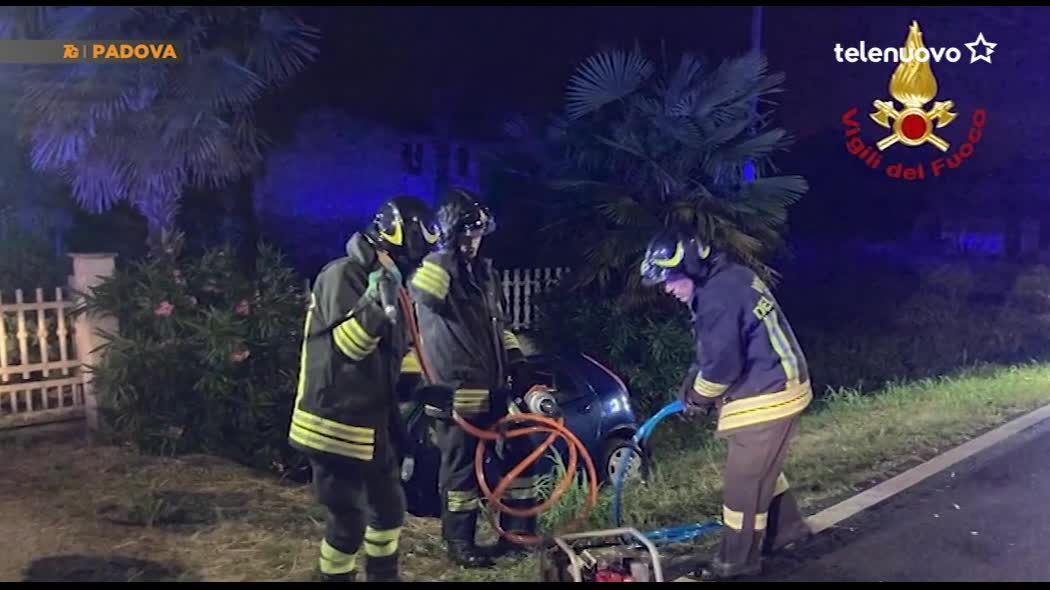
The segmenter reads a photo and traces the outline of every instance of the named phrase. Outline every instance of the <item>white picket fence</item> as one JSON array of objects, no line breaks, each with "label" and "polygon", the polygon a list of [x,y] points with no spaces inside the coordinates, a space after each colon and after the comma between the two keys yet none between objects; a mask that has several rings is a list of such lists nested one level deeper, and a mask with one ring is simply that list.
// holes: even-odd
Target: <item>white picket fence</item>
[{"label": "white picket fence", "polygon": [[536,303],[535,296],[552,288],[569,269],[564,267],[546,268],[520,268],[503,270],[501,280],[504,297],[507,305],[505,312],[510,322],[512,329],[517,330],[529,328],[535,317]]},{"label": "white picket fence", "polygon": [[[536,317],[537,300],[535,296],[552,288],[570,268],[564,267],[542,267],[540,268],[527,268],[505,269],[500,272],[500,282],[503,294],[507,307],[504,311],[513,330],[520,330],[529,328]],[[307,279],[304,286],[307,292],[311,289],[311,281]]]},{"label": "white picket fence", "polygon": [[[89,372],[81,368],[96,363],[103,340],[101,334],[117,332],[116,319],[82,314],[72,318],[75,302],[70,299],[68,290],[60,288],[48,293],[37,287],[29,298],[23,290],[0,292],[0,430],[85,419],[89,429],[97,428],[97,405]],[[505,311],[513,330],[527,329],[535,318],[536,296],[554,286],[569,269],[565,268],[518,268],[502,270],[500,280],[507,307]],[[107,254],[78,254],[74,257],[74,274],[68,283],[75,291],[86,292],[114,270],[114,258]]]},{"label": "white picket fence", "polygon": [[16,290],[12,301],[9,294],[0,293],[0,429],[10,428],[83,418],[85,409],[84,383],[76,353],[70,313],[74,304],[66,298],[66,293],[60,288],[56,288],[50,300],[38,287],[32,301],[27,301],[22,290]]},{"label": "white picket fence", "polygon": [[115,270],[115,255],[107,253],[70,253],[73,263],[73,274],[68,277],[69,289],[57,288],[52,292],[37,288],[28,296],[21,289],[0,291],[0,431],[63,422],[82,422],[90,432],[98,429],[98,407],[91,372],[85,369],[99,363],[106,333],[118,333],[116,318],[92,313],[73,314],[77,293],[88,293]]}]

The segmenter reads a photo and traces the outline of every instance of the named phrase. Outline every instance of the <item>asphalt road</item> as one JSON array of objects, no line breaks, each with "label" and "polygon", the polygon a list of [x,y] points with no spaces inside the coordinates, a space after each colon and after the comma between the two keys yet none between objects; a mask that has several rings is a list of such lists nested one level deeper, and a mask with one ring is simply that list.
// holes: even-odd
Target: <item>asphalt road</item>
[{"label": "asphalt road", "polygon": [[807,545],[768,562],[762,581],[904,582],[949,581],[995,582],[1050,581],[1050,425],[1044,424],[1035,427],[908,490],[824,532]]}]

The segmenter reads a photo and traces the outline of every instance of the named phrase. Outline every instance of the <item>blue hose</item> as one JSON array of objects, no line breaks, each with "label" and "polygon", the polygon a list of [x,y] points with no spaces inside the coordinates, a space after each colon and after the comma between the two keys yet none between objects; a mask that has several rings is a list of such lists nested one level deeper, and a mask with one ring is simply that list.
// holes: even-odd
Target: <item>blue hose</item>
[{"label": "blue hose", "polygon": [[[643,423],[632,439],[632,448],[620,460],[614,479],[614,491],[612,505],[612,514],[613,526],[618,528],[622,526],[621,509],[621,501],[626,468],[629,461],[637,448],[641,448],[641,444],[648,439],[657,424],[669,416],[684,411],[685,407],[682,401],[677,400],[668,404]],[[720,523],[696,523],[660,529],[644,533],[653,543],[669,543],[685,541],[720,528]]]},{"label": "blue hose", "polygon": [[642,442],[648,439],[656,425],[668,416],[681,412],[686,408],[680,399],[666,405],[653,416],[644,422],[632,438],[632,448],[620,460],[614,479],[614,491],[612,507],[612,518],[614,527],[621,527],[621,499],[624,480],[627,465],[634,453],[634,448],[640,448]]}]

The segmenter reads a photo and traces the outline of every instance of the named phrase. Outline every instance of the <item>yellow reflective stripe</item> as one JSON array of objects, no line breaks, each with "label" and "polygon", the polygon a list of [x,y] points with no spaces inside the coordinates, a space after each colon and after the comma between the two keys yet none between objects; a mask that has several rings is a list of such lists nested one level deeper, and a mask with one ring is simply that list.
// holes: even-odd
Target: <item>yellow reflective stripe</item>
[{"label": "yellow reflective stripe", "polygon": [[303,333],[303,339],[300,354],[300,367],[296,398],[296,406],[304,394],[307,375],[307,342],[311,324],[313,311],[316,307],[316,296],[312,291],[310,294],[310,301],[306,315]]},{"label": "yellow reflective stripe", "polygon": [[520,349],[520,343],[516,335],[512,332],[508,330],[504,330],[502,333],[502,339],[504,346],[507,350]]},{"label": "yellow reflective stripe", "polygon": [[758,292],[763,295],[771,299],[773,298],[771,293],[767,286],[761,278],[757,276],[755,276],[752,281],[751,287]]},{"label": "yellow reflective stripe", "polygon": [[376,349],[380,338],[369,335],[360,324],[357,318],[352,318],[337,326],[333,332],[336,344],[345,355],[355,360],[361,360]]},{"label": "yellow reflective stripe", "polygon": [[538,495],[536,489],[529,489],[507,490],[504,495],[507,499],[514,500],[530,500],[535,499]]},{"label": "yellow reflective stripe", "polygon": [[799,383],[798,359],[790,344],[789,340],[780,325],[777,312],[773,311],[764,317],[763,322],[767,330],[771,343],[781,360],[781,365],[785,375],[786,381],[789,387]]},{"label": "yellow reflective stripe", "polygon": [[481,414],[488,411],[489,407],[486,401],[485,403],[473,404],[454,404],[453,408],[456,413],[465,416]]},{"label": "yellow reflective stripe", "polygon": [[480,508],[480,504],[478,496],[474,492],[466,491],[448,491],[447,508],[450,512],[463,512],[476,510]]},{"label": "yellow reflective stripe", "polygon": [[784,493],[789,490],[789,485],[788,481],[782,472],[778,477],[776,481],[774,492],[774,497],[778,496]]},{"label": "yellow reflective stripe", "polygon": [[402,359],[401,368],[401,373],[421,373],[421,368],[418,356],[414,348],[411,348],[404,358]]},{"label": "yellow reflective stripe", "polygon": [[738,531],[743,530],[743,522],[744,516],[743,512],[733,510],[724,505],[723,506],[723,524],[729,528]]},{"label": "yellow reflective stripe", "polygon": [[661,258],[654,258],[653,262],[655,265],[667,268],[672,268],[680,264],[684,256],[684,249],[682,241],[678,241],[676,245],[676,249],[670,258],[663,259]]},{"label": "yellow reflective stripe", "polygon": [[537,490],[536,486],[539,479],[535,476],[526,476],[513,479],[505,494],[508,499],[525,500],[529,500],[537,497]]},{"label": "yellow reflective stripe", "polygon": [[417,288],[427,293],[440,300],[444,300],[447,295],[448,289],[442,285],[429,275],[421,274],[421,271],[417,271],[412,280],[412,284]]},{"label": "yellow reflective stripe", "polygon": [[297,407],[293,412],[292,420],[304,428],[326,436],[343,439],[349,442],[365,444],[375,443],[375,431],[371,428],[350,426],[314,415]]},{"label": "yellow reflective stripe", "polygon": [[489,407],[489,390],[485,389],[478,389],[464,388],[455,390],[453,398],[453,407],[457,412],[466,413],[476,413],[486,411]]},{"label": "yellow reflective stripe", "polygon": [[523,476],[514,479],[508,487],[508,489],[519,489],[532,488],[537,484],[538,478],[535,476]]},{"label": "yellow reflective stripe", "polygon": [[800,413],[807,408],[813,398],[811,388],[808,382],[779,392],[733,401],[724,406],[719,419],[718,430],[722,431],[734,429],[784,418]]},{"label": "yellow reflective stripe", "polygon": [[395,554],[398,549],[401,527],[385,530],[377,530],[369,526],[366,529],[364,540],[364,549],[367,556],[372,557],[385,557]]},{"label": "yellow reflective stripe", "polygon": [[416,287],[442,300],[447,296],[450,284],[450,278],[448,273],[439,265],[430,261],[424,261],[420,267],[414,274],[412,280],[412,284]]},{"label": "yellow reflective stripe", "polygon": [[322,540],[319,566],[322,572],[326,574],[345,574],[356,570],[356,561],[357,555],[344,553],[332,547],[326,540]]},{"label": "yellow reflective stripe", "polygon": [[694,381],[693,387],[695,391],[705,397],[717,397],[723,394],[729,387],[729,385],[716,383],[705,379],[698,372],[698,374]]},{"label": "yellow reflective stripe", "polygon": [[487,400],[489,395],[489,390],[485,389],[457,389],[454,393],[454,400],[457,401],[461,400],[464,401],[476,401]]},{"label": "yellow reflective stripe", "polygon": [[767,525],[768,517],[768,513],[759,513],[761,514],[756,514],[754,524],[754,531],[762,531],[766,529]]},{"label": "yellow reflective stripe", "polygon": [[309,431],[297,424],[292,423],[289,435],[290,439],[306,447],[321,451],[364,461],[370,461],[374,456],[374,444],[356,444],[342,441]]}]

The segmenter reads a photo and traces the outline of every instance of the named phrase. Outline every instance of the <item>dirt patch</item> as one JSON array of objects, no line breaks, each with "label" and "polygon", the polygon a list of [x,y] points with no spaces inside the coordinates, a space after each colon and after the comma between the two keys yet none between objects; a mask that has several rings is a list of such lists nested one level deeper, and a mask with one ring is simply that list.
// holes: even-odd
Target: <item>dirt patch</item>
[{"label": "dirt patch", "polygon": [[[5,448],[5,468],[11,475],[0,480],[0,536],[11,541],[0,555],[0,580],[5,581],[309,581],[313,578],[325,516],[305,484],[277,480],[215,457],[191,456],[176,459],[138,455],[129,449],[71,442]],[[405,581],[535,580],[539,567],[534,559],[505,560],[492,570],[467,570],[453,566],[445,559],[438,520],[408,517],[402,542]]]},{"label": "dirt patch", "polygon": [[179,582],[196,581],[193,576],[178,567],[133,558],[117,557],[101,557],[78,555],[67,555],[42,558],[33,561],[26,570],[23,582]]}]

